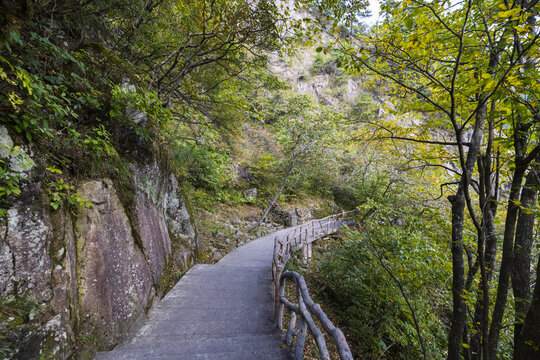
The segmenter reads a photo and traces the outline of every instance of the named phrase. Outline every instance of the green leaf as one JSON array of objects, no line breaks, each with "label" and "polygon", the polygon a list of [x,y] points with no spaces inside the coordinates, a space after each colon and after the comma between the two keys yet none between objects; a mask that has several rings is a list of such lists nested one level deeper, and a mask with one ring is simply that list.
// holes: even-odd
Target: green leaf
[{"label": "green leaf", "polygon": [[406,17],[404,23],[405,21],[405,25],[408,29],[412,29],[412,28],[414,24],[413,19],[409,17]]},{"label": "green leaf", "polygon": [[62,171],[53,166],[49,167],[47,167],[46,170],[52,173],[62,174]]},{"label": "green leaf", "polygon": [[19,44],[19,45],[23,45],[23,43],[21,39],[19,34],[17,32],[13,31],[11,31],[10,34],[10,39],[15,42]]}]

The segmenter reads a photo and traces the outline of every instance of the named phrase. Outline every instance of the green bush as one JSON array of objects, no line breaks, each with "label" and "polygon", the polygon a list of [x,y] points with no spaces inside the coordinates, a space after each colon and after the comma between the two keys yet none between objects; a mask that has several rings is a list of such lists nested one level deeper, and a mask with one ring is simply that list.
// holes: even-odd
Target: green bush
[{"label": "green bush", "polygon": [[183,177],[196,187],[201,187],[208,191],[215,192],[230,185],[232,178],[230,167],[230,156],[216,149],[206,146],[192,146],[185,144],[179,144],[173,151],[173,156],[178,170]]},{"label": "green bush", "polygon": [[414,324],[412,314],[397,283],[402,285],[406,296],[412,306],[421,329],[421,333],[427,348],[429,359],[442,359],[446,343],[446,337],[444,319],[445,311],[440,304],[445,304],[446,288],[445,281],[450,273],[449,259],[444,258],[440,242],[433,239],[431,234],[419,230],[420,226],[411,221],[404,226],[386,224],[380,219],[367,225],[363,232],[355,230],[348,231],[345,238],[341,242],[323,244],[314,258],[312,280],[318,295],[338,318],[339,326],[343,327],[350,338],[349,340],[358,357],[377,358],[383,354],[384,358],[409,360],[421,358],[421,348]]},{"label": "green bush", "polygon": [[265,153],[259,157],[253,167],[252,172],[255,184],[258,189],[258,194],[265,196],[265,195],[270,196],[277,191],[281,180],[279,174],[281,174],[279,162],[272,153]]}]

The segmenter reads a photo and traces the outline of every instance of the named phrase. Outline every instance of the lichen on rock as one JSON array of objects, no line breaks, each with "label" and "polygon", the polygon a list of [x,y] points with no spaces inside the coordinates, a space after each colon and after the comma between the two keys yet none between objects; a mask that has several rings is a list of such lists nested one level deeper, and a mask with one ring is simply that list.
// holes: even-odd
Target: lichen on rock
[{"label": "lichen on rock", "polygon": [[[52,235],[47,212],[39,206],[28,206],[24,205],[17,205],[9,209],[7,213],[7,234],[5,240],[11,254],[12,259],[4,259],[3,268],[11,261],[12,265],[12,278],[13,286],[8,288],[13,290],[15,297],[27,296],[38,301],[49,301],[52,295],[50,282],[51,272],[51,263],[48,253],[48,244]],[[8,294],[1,293],[0,297]]]},{"label": "lichen on rock", "polygon": [[98,335],[99,341],[109,346],[117,342],[130,331],[133,320],[143,312],[152,291],[152,276],[141,250],[136,246],[131,234],[131,227],[122,205],[108,181],[94,181],[85,182],[80,189],[81,194],[94,203],[94,207],[82,209],[76,222],[77,264],[79,285],[78,290],[80,305],[82,332],[92,331]]}]

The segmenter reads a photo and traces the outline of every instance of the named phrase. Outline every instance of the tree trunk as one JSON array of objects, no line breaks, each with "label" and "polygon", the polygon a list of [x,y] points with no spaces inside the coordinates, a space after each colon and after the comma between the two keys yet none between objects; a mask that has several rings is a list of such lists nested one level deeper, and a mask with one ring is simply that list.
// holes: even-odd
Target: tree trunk
[{"label": "tree trunk", "polygon": [[452,207],[452,242],[451,246],[452,260],[452,287],[453,309],[451,327],[449,335],[448,354],[448,360],[459,360],[462,346],[462,336],[466,320],[466,306],[463,291],[465,283],[465,269],[463,255],[463,229],[464,219],[465,197],[461,185],[457,194],[449,197]]},{"label": "tree trunk", "polygon": [[[463,239],[464,211],[468,194],[468,190],[475,164],[477,160],[482,142],[487,106],[486,101],[481,101],[478,109],[476,115],[473,133],[471,137],[471,143],[464,162],[462,156],[462,171],[461,180],[456,195],[449,196],[448,198],[452,206],[452,242],[451,246],[453,275],[452,284],[453,310],[451,327],[449,332],[448,355],[448,360],[460,360],[461,358],[463,332],[466,325],[466,306],[464,297],[465,275],[465,269],[463,255]],[[461,138],[461,134],[456,129],[456,136],[459,141]],[[486,94],[481,100],[486,100]]]},{"label": "tree trunk", "polygon": [[[538,359],[540,355],[539,347],[540,347],[539,301],[540,293],[539,279],[537,275],[534,295],[531,301],[530,286],[530,272],[531,250],[534,234],[535,215],[525,213],[520,208],[516,234],[514,252],[514,260],[512,272],[512,285],[514,293],[515,303],[514,350],[514,359]],[[538,192],[537,188],[540,182],[538,171],[539,167],[539,156],[536,156],[536,162],[530,169],[521,197],[521,205],[526,208],[533,208],[538,198]],[[531,0],[516,0],[516,4],[522,8],[529,8],[533,16],[529,16],[527,20],[531,33],[535,33],[536,17],[534,13]],[[523,56],[523,39],[528,38],[514,31],[514,45],[520,58]],[[531,68],[535,63],[529,59],[522,59],[526,69]],[[535,120],[538,121],[538,113],[535,111]],[[540,268],[537,268],[537,274],[540,274]]]},{"label": "tree trunk", "polygon": [[[514,359],[527,360],[536,360],[540,358],[540,282],[537,280],[535,287],[530,306],[522,326],[520,339],[520,343],[516,347],[516,352],[514,355]],[[540,266],[537,265],[537,279],[540,279]],[[540,265],[540,257],[538,263]]]},{"label": "tree trunk", "polygon": [[[478,100],[478,107],[476,111],[474,127],[471,139],[471,144],[464,163],[463,160],[462,150],[460,150],[462,171],[461,180],[458,190],[455,196],[449,199],[452,204],[452,250],[453,278],[452,291],[454,310],[453,308],[452,322],[449,335],[448,360],[461,360],[462,338],[463,331],[466,325],[466,306],[464,297],[464,273],[463,250],[463,232],[464,208],[469,197],[468,188],[472,177],[473,171],[479,155],[484,133],[484,128],[487,115],[487,106],[488,94],[482,94]],[[499,56],[497,52],[490,53],[490,62],[488,67],[492,73],[497,65]],[[456,127],[456,139],[461,140],[461,133]],[[469,211],[473,217],[473,210],[469,206]],[[481,231],[477,224],[477,231]]]},{"label": "tree trunk", "polygon": [[[532,212],[525,212],[520,209],[517,223],[514,252],[514,259],[512,273],[512,284],[515,301],[515,317],[514,340],[515,347],[514,356],[515,360],[522,359],[521,355],[523,343],[521,340],[522,334],[522,325],[529,306],[531,298],[530,283],[530,276],[531,250],[534,237],[534,232],[535,214]],[[528,209],[532,209],[537,202],[538,194],[537,186],[540,186],[540,180],[537,171],[537,167],[532,167],[526,179],[526,182],[521,195],[521,206]]]},{"label": "tree trunk", "polygon": [[488,341],[488,360],[496,360],[501,327],[504,314],[506,308],[508,291],[510,284],[510,276],[512,271],[514,238],[519,207],[517,204],[519,200],[521,190],[523,186],[522,182],[527,168],[536,156],[533,155],[536,149],[526,156],[528,133],[531,124],[518,121],[516,125],[514,137],[515,161],[516,167],[514,171],[509,197],[503,238],[501,267],[500,267],[496,300],[493,312]]},{"label": "tree trunk", "polygon": [[510,275],[512,270],[513,256],[513,246],[516,223],[519,207],[516,203],[519,199],[520,192],[525,171],[524,165],[517,162],[516,169],[513,178],[508,203],[508,208],[505,223],[505,227],[503,241],[501,266],[499,274],[498,285],[495,306],[493,311],[491,324],[489,334],[488,358],[491,360],[497,360],[497,355],[498,343],[504,314],[507,302],[507,295],[510,284]]},{"label": "tree trunk", "polygon": [[497,238],[494,221],[497,208],[499,179],[498,166],[496,166],[494,174],[492,170],[492,147],[494,135],[494,128],[493,121],[490,121],[488,142],[485,155],[480,158],[478,163],[480,183],[479,192],[482,215],[481,233],[478,234],[478,262],[481,263],[481,281],[479,285],[478,292],[477,301],[475,305],[472,325],[475,331],[471,337],[470,348],[471,360],[487,359],[487,346],[489,323],[489,311],[490,297],[489,293],[490,289],[497,244]]}]

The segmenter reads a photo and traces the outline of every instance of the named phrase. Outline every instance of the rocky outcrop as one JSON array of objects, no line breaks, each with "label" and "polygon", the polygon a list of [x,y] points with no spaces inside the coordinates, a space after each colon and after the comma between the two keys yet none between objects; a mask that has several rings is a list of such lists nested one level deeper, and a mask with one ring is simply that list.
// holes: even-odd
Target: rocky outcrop
[{"label": "rocky outcrop", "polygon": [[[80,330],[87,334],[99,329],[96,334],[98,342],[107,346],[113,345],[129,332],[134,321],[144,312],[152,293],[156,281],[153,277],[151,260],[155,260],[155,252],[148,251],[144,254],[145,247],[140,248],[134,241],[131,233],[132,229],[124,210],[109,181],[88,181],[81,188],[81,194],[91,201],[94,206],[88,209],[83,209],[75,221],[77,257],[78,293],[81,318]],[[145,239],[145,243],[152,243],[156,240],[160,241],[164,235],[158,233],[157,239],[151,237]],[[166,252],[164,258],[158,259],[162,262],[168,261]],[[150,220],[152,214],[146,214]],[[157,221],[154,217],[151,221]]]},{"label": "rocky outcrop", "polygon": [[286,210],[282,208],[279,204],[274,204],[271,210],[271,215],[272,221],[276,223],[281,224],[286,227],[289,227],[298,225],[298,218],[296,210]]},{"label": "rocky outcrop", "polygon": [[107,349],[120,342],[136,330],[154,301],[162,295],[168,284],[172,262],[179,260],[186,269],[192,265],[197,252],[197,237],[182,189],[174,175],[154,157],[132,162],[131,170],[133,185],[132,193],[124,194],[126,190],[117,188],[111,179],[93,179],[80,182],[77,187],[79,194],[88,201],[88,206],[76,209],[65,206],[53,211],[46,195],[46,188],[40,181],[41,176],[37,170],[27,170],[21,196],[13,199],[4,219],[0,219],[0,306],[6,305],[7,310],[0,312],[0,358],[17,358],[34,359],[45,358],[64,359],[74,355],[78,358],[90,358],[95,351]]},{"label": "rocky outcrop", "polygon": [[344,211],[336,205],[333,201],[329,201],[319,204],[310,204],[306,206],[291,208],[293,209],[286,209],[277,204],[272,207],[270,214],[273,222],[280,224],[286,227],[296,226],[317,218],[321,218],[331,214]]},{"label": "rocky outcrop", "polygon": [[244,190],[243,193],[244,198],[250,203],[253,203],[255,200],[257,196],[258,190],[257,192],[257,188],[249,188],[251,189]]},{"label": "rocky outcrop", "polygon": [[253,169],[252,167],[239,165],[240,164],[234,164],[232,165],[233,177],[233,181],[238,182],[250,182],[254,181],[254,177],[252,173]]},{"label": "rocky outcrop", "polygon": [[21,295],[29,295],[37,301],[48,301],[51,297],[51,290],[49,282],[51,275],[51,260],[48,254],[48,245],[53,235],[50,230],[48,213],[38,206],[23,206],[19,205],[11,208],[7,214],[7,228],[3,242],[4,252],[2,268],[6,269],[2,285],[0,287],[3,291],[2,295],[15,292]]}]

